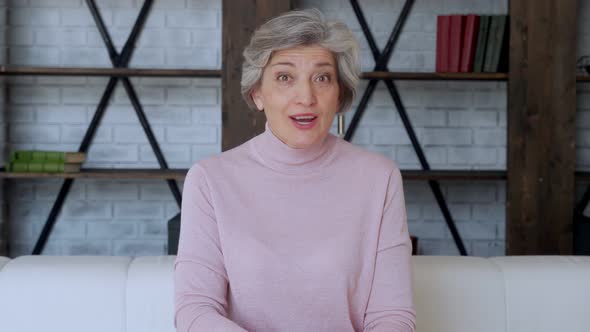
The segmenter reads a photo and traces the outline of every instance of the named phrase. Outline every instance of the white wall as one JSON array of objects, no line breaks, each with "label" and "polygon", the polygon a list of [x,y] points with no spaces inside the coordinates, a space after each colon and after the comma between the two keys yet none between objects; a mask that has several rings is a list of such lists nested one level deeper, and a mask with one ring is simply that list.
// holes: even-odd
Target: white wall
[{"label": "white wall", "polygon": [[[506,84],[495,82],[395,82],[432,169],[506,169]],[[154,255],[165,253],[167,219],[176,214],[178,209],[164,181],[109,181],[77,180],[44,253],[51,254],[79,254]],[[90,78],[21,77],[11,80],[8,118],[10,148],[76,149],[108,79]],[[140,78],[133,81],[170,166],[187,168],[198,159],[220,152],[220,81],[216,79],[172,79]],[[82,0],[23,0],[10,2],[10,64],[63,66],[109,66],[107,54]],[[157,0],[130,66],[151,67],[221,68],[221,0]],[[442,182],[443,191],[469,253],[480,256],[503,255],[505,246],[505,182],[501,181]],[[436,27],[436,15],[455,13],[495,14],[507,12],[507,0],[417,0],[389,63],[389,70],[430,72],[434,70]],[[87,167],[157,167],[156,162],[122,88],[119,87],[90,151]],[[383,84],[379,83],[354,139],[354,143],[394,158],[403,169],[420,169],[419,164],[389,95]],[[29,253],[51,207],[61,181],[10,181],[10,209],[12,256]],[[425,182],[405,181],[405,189],[410,232],[419,237],[420,252],[424,254],[458,254],[437,204]],[[362,0],[361,5],[379,44],[383,48],[404,0]],[[97,1],[118,47],[123,44],[141,0],[109,1]],[[297,7],[319,7],[329,18],[342,19],[354,30],[362,44],[363,70],[372,70],[374,62],[349,3],[344,0],[301,0]],[[586,139],[590,121],[589,92],[580,85],[580,111],[578,119],[578,168],[590,168],[590,139]],[[580,22],[580,54],[590,54],[590,30]],[[580,1],[580,19],[590,12],[590,6]]]},{"label": "white wall", "polygon": [[[161,254],[166,252],[166,221],[179,211],[165,181],[112,181],[76,180],[44,252],[48,254],[103,254],[126,255]],[[77,150],[109,78],[75,77],[38,77],[18,77],[10,81],[9,129],[10,149],[44,149]],[[220,152],[220,79],[133,78],[133,83],[170,167],[187,168],[196,160]],[[31,0],[10,2],[10,63],[21,65],[73,66],[110,66],[107,54],[84,0]],[[217,69],[221,67],[221,1],[157,0],[154,5],[131,62],[132,67],[199,68]],[[119,84],[89,152],[86,167],[158,167],[157,162],[122,86]],[[51,208],[61,184],[59,180],[10,181],[11,255],[30,253]],[[142,1],[96,1],[118,49],[124,44]]]}]

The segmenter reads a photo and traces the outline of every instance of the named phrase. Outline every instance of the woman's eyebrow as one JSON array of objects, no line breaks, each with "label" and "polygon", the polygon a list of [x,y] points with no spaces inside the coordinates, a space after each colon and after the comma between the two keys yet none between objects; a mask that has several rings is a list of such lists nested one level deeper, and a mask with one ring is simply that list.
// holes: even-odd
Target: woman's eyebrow
[{"label": "woman's eyebrow", "polygon": [[289,62],[277,62],[279,63],[275,63],[270,66],[285,65],[295,67],[295,65],[293,63]]},{"label": "woman's eyebrow", "polygon": [[335,66],[331,63],[327,62],[321,62],[323,63],[319,63],[315,64],[315,67],[324,67],[326,66],[333,67]]},{"label": "woman's eyebrow", "polygon": [[[332,63],[328,62],[323,62],[313,65],[316,67],[326,67],[324,66],[334,67],[334,65]],[[271,67],[279,65],[285,65],[295,67],[295,66],[293,63],[289,62],[278,62],[273,64],[272,63]]]}]

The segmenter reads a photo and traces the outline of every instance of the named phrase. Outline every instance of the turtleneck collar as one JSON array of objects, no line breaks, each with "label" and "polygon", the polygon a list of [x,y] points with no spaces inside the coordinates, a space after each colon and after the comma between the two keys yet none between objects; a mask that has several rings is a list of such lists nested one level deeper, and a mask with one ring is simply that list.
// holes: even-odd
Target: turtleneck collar
[{"label": "turtleneck collar", "polygon": [[337,140],[337,137],[329,133],[324,140],[306,148],[293,148],[284,143],[274,134],[269,126],[268,122],[265,123],[265,131],[252,139],[252,146],[265,165],[279,172],[290,174],[297,174],[299,175],[319,172],[324,164],[328,161],[333,153],[333,148]]}]

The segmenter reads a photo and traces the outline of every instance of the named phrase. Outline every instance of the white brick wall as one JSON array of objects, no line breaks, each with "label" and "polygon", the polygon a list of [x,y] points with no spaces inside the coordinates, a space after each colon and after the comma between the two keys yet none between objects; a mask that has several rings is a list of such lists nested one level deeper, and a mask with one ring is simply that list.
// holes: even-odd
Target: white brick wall
[{"label": "white brick wall", "polygon": [[[432,169],[506,169],[506,84],[494,82],[400,82],[395,83]],[[156,255],[165,253],[166,221],[179,211],[165,181],[132,181],[76,180],[45,253],[70,254]],[[77,148],[107,83],[108,78],[76,77],[18,77],[10,79],[8,118],[10,148]],[[189,167],[194,161],[220,152],[221,123],[220,112],[220,81],[215,79],[187,79],[133,78],[133,82],[170,167]],[[10,64],[111,66],[106,51],[82,0],[22,0],[10,2],[11,25],[8,36]],[[161,0],[156,2],[131,62],[136,67],[221,68],[221,0]],[[480,256],[503,255],[505,246],[505,183],[501,181],[441,182],[442,189],[469,253]],[[389,63],[389,70],[430,72],[434,70],[436,15],[455,13],[497,14],[507,12],[507,0],[417,0]],[[89,154],[88,167],[156,167],[157,163],[120,83]],[[354,143],[395,159],[402,169],[419,169],[419,164],[388,91],[379,83],[356,134]],[[30,252],[61,183],[54,180],[10,181],[10,208],[12,256]],[[410,232],[419,237],[420,252],[424,254],[458,254],[452,238],[428,185],[421,181],[406,181],[405,188]],[[120,48],[126,39],[141,1],[102,0],[98,2],[116,45]],[[362,45],[362,70],[372,70],[374,62],[348,0],[301,0],[296,7],[319,7],[328,17],[344,20],[354,31]],[[379,45],[383,47],[404,1],[361,1],[362,7]],[[579,89],[578,136],[578,169],[590,169],[590,87],[580,84]],[[579,55],[590,54],[590,29],[579,23]],[[580,18],[590,15],[590,5],[580,1]],[[360,92],[364,91],[367,82],[361,82]]]},{"label": "white brick wall", "polygon": [[[166,250],[166,222],[179,211],[165,181],[130,181],[76,180],[44,252],[48,254],[110,254],[121,255],[164,254]],[[31,148],[46,149],[77,149],[108,82],[108,78],[96,77],[10,77],[8,119],[10,126],[7,135],[11,149]],[[216,79],[162,78],[132,78],[132,82],[156,137],[170,167],[187,168],[197,160],[221,152],[220,82]],[[9,11],[11,25],[7,32],[10,64],[65,66],[111,66],[105,47],[83,0],[20,0],[10,2]],[[130,67],[195,68],[221,68],[221,0],[215,0],[162,0],[156,2],[146,22],[145,30],[140,36]],[[157,161],[120,81],[89,151],[87,167],[158,167]],[[62,183],[56,180],[10,181],[11,256],[30,253]],[[143,1],[96,1],[119,51],[126,40]]]}]

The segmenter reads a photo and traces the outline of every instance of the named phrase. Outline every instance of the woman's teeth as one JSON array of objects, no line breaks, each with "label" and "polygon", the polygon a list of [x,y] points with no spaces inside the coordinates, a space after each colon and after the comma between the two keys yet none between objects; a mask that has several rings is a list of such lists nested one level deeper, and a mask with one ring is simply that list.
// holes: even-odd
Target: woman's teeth
[{"label": "woman's teeth", "polygon": [[300,117],[292,117],[293,119],[299,123],[305,124],[309,123],[315,119],[317,117],[313,116],[302,116]]}]

